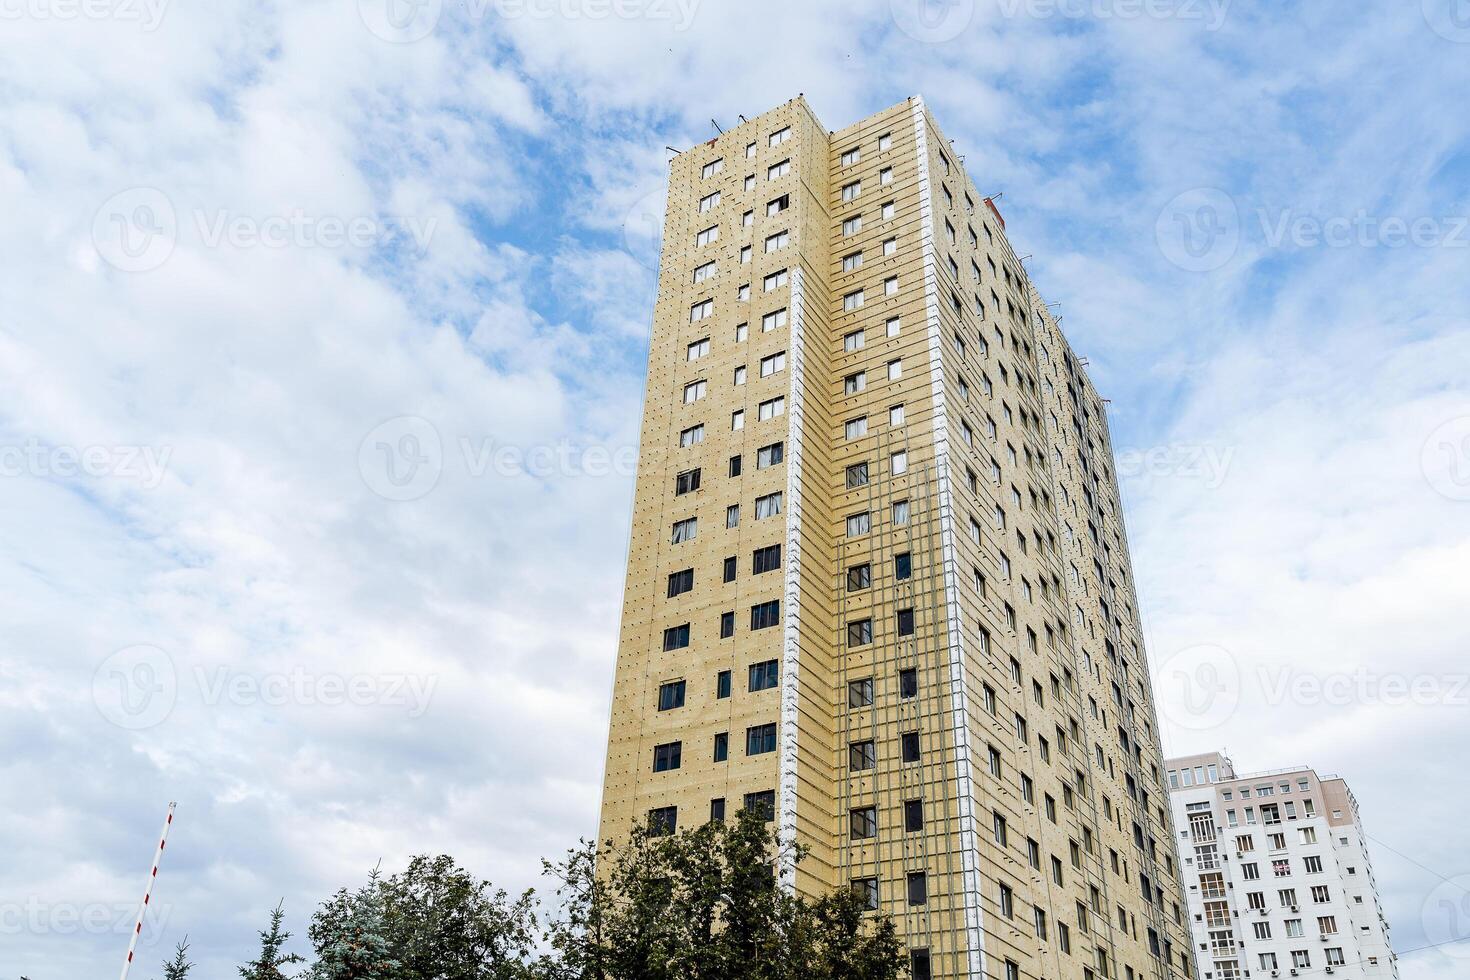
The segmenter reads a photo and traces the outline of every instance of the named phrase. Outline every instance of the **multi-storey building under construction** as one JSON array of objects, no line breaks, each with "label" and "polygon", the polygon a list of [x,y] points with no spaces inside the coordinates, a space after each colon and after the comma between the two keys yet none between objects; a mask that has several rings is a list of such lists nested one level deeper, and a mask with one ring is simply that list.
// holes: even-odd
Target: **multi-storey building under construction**
[{"label": "multi-storey building under construction", "polygon": [[1185,978],[1192,972],[1158,733],[1103,403],[1009,244],[1000,212],[975,184],[919,97],[832,134],[800,97],[672,159],[607,761],[601,836],[614,839],[638,821],[674,830],[752,807],[811,855],[782,874],[803,895],[851,887],[897,921],[917,978]]}]

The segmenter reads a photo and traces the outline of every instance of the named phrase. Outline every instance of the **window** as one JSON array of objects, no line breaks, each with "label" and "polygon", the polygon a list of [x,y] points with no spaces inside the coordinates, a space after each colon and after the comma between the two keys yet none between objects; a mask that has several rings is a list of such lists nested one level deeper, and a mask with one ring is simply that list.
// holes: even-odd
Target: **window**
[{"label": "window", "polygon": [[759,520],[779,515],[782,507],[782,492],[777,492],[765,496],[757,497],[755,503],[755,518]]},{"label": "window", "polygon": [[882,204],[881,209],[881,219],[885,221],[893,220],[895,213],[895,204],[892,200]]},{"label": "window", "polygon": [[762,317],[762,332],[769,332],[778,328],[786,326],[788,321],[788,313],[786,308],[782,308],[766,314]]},{"label": "window", "polygon": [[[901,699],[912,699],[917,696],[918,688],[917,670],[913,668],[905,668],[900,671],[899,680],[899,691]],[[910,610],[910,617],[913,612]]]},{"label": "window", "polygon": [[790,195],[786,194],[769,201],[766,207],[766,213],[768,217],[773,217],[781,213],[790,207]]},{"label": "window", "polygon": [[879,175],[880,185],[886,185],[892,183],[893,177],[893,168],[891,167],[881,169]]},{"label": "window", "polygon": [[844,256],[842,260],[842,271],[845,273],[854,271],[862,267],[863,255],[861,251],[857,251]]},{"label": "window", "polygon": [[881,134],[878,140],[878,147],[880,152],[891,150],[892,140],[890,133]]},{"label": "window", "polygon": [[770,134],[768,144],[771,147],[775,147],[785,142],[791,138],[791,128],[787,126]]},{"label": "window", "polygon": [[867,432],[867,419],[865,415],[845,422],[845,437],[849,440],[864,436]]},{"label": "window", "polygon": [[785,404],[784,395],[761,402],[758,407],[758,417],[762,422],[784,414]]},{"label": "window", "polygon": [[747,159],[752,159],[756,156],[757,148],[757,144],[754,142],[750,142],[746,148],[745,155]]},{"label": "window", "polygon": [[872,640],[872,619],[865,618],[848,622],[848,643],[850,647],[870,644]]},{"label": "window", "polygon": [[784,370],[786,356],[784,350],[775,354],[767,356],[760,361],[760,377],[767,377]]},{"label": "window", "polygon": [[920,799],[904,800],[904,820],[905,832],[912,833],[922,831],[924,827],[924,820],[923,801]]},{"label": "window", "polygon": [[719,190],[707,195],[699,200],[698,209],[700,213],[708,212],[718,205],[721,196]]},{"label": "window", "polygon": [[700,486],[700,476],[702,471],[698,468],[676,474],[676,495],[680,495],[698,490]]},{"label": "window", "polygon": [[901,359],[895,359],[888,362],[887,367],[887,372],[888,380],[893,381],[901,379],[902,370],[902,363]]},{"label": "window", "polygon": [[706,299],[691,306],[690,322],[697,322],[712,316],[714,303],[712,299]]},{"label": "window", "polygon": [[788,280],[788,270],[781,269],[764,277],[763,284],[763,291],[770,292],[787,284]]},{"label": "window", "polygon": [[702,169],[702,178],[708,178],[720,173],[723,169],[724,163],[723,158],[718,158],[705,164]]},{"label": "window", "polygon": [[775,443],[757,450],[757,468],[762,469],[774,465],[780,464],[784,458],[784,443]]},{"label": "window", "polygon": [[896,625],[897,633],[900,637],[907,636],[912,636],[914,633],[914,613],[912,608],[899,609],[896,614]]},{"label": "window", "polygon": [[738,387],[746,384],[747,368],[743,365],[734,368],[733,379],[733,385]]},{"label": "window", "polygon": [[854,839],[871,839],[877,835],[877,812],[875,806],[866,806],[850,810],[850,836]]},{"label": "window", "polygon": [[858,233],[862,228],[862,216],[859,214],[844,220],[842,228],[842,232],[844,236],[849,236]]},{"label": "window", "polygon": [[658,710],[663,711],[676,709],[685,706],[686,684],[684,680],[664,683],[660,685],[658,697]]},{"label": "window", "polygon": [[898,277],[894,276],[885,279],[883,284],[885,296],[892,296],[897,294],[898,290]]},{"label": "window", "polygon": [[731,673],[729,670],[719,671],[717,678],[717,699],[728,699],[731,695]]},{"label": "window", "polygon": [[909,552],[902,552],[894,556],[894,575],[895,579],[901,581],[909,579],[912,573],[912,567],[911,556]]},{"label": "window", "polygon": [[845,184],[841,189],[840,195],[843,202],[850,202],[856,199],[861,193],[861,180]]},{"label": "window", "polygon": [[723,583],[735,582],[737,574],[737,565],[735,557],[726,557],[723,561]]},{"label": "window", "polygon": [[[742,409],[731,412],[731,431],[737,431],[743,430],[745,421],[745,411]],[[730,527],[735,525],[726,525]]]},{"label": "window", "polygon": [[864,512],[857,514],[851,515],[846,518],[846,531],[848,537],[853,537],[868,533],[870,529],[870,516],[868,512]]},{"label": "window", "polygon": [[848,687],[849,708],[858,708],[873,705],[874,687],[872,678],[864,678],[858,680],[850,681]]},{"label": "window", "polygon": [[777,599],[751,606],[751,631],[773,627],[779,624],[780,616],[780,603]]},{"label": "window", "polygon": [[907,456],[906,451],[898,451],[890,454],[890,473],[895,476],[904,474],[907,470]]},{"label": "window", "polygon": [[697,233],[696,242],[696,246],[705,246],[718,240],[719,236],[719,226],[715,225],[704,229]]},{"label": "window", "polygon": [[690,404],[705,397],[707,392],[707,382],[703,380],[689,383],[684,387],[683,400],[685,404]]},{"label": "window", "polygon": [[789,158],[770,166],[767,173],[767,180],[773,181],[788,174],[791,168],[791,163]]},{"label": "window", "polygon": [[916,949],[910,951],[910,980],[932,980],[931,961],[929,949]]},{"label": "window", "polygon": [[866,374],[862,370],[844,377],[844,394],[850,396],[865,390],[865,382]]},{"label": "window", "polygon": [[845,151],[841,155],[841,166],[847,166],[854,164],[860,160],[860,148],[855,147]]},{"label": "window", "polygon": [[927,904],[927,877],[925,872],[910,872],[907,876],[907,897],[909,906],[918,906]]},{"label": "window", "polygon": [[774,723],[754,726],[747,729],[747,746],[746,751],[748,756],[774,752],[776,748],[776,727]]},{"label": "window", "polygon": [[671,543],[676,544],[695,539],[697,527],[697,518],[689,518],[674,523],[672,532]]},{"label": "window", "polygon": [[781,546],[778,544],[756,549],[753,554],[753,574],[759,574],[780,569],[781,560]]},{"label": "window", "polygon": [[863,330],[859,329],[851,332],[844,336],[844,352],[851,353],[860,350],[864,347],[865,335]]},{"label": "window", "polygon": [[679,769],[681,762],[681,742],[674,742],[655,746],[653,771],[657,773]]},{"label": "window", "polygon": [[859,900],[863,909],[867,911],[876,911],[879,907],[879,900],[878,879],[870,878],[853,879],[850,884],[851,891]]},{"label": "window", "polygon": [[749,666],[749,683],[748,688],[750,692],[757,692],[777,687],[779,682],[779,665],[777,660],[771,660]]},{"label": "window", "polygon": [[743,809],[768,823],[774,820],[775,814],[775,793],[771,790],[745,794]]},{"label": "window", "polygon": [[875,743],[870,740],[849,743],[849,769],[855,771],[867,771],[876,767],[876,754]]},{"label": "window", "polygon": [[687,360],[691,362],[708,355],[710,350],[710,339],[707,337],[688,345],[687,352]]},{"label": "window", "polygon": [[869,482],[868,465],[865,461],[850,465],[846,468],[845,483],[847,489],[854,489],[865,485]]},{"label": "window", "polygon": [[897,238],[890,238],[882,242],[881,250],[883,257],[889,257],[896,254],[897,242]]},{"label": "window", "polygon": [[895,427],[903,425],[905,420],[903,403],[889,407],[889,425]]},{"label": "window", "polygon": [[740,248],[739,259],[740,264],[748,264],[752,261],[753,253],[751,246],[747,245]]},{"label": "window", "polygon": [[663,650],[666,651],[687,648],[690,642],[690,624],[685,624],[664,629]]},{"label": "window", "polygon": [[711,800],[710,817],[710,821],[723,821],[725,818],[725,798],[715,798]]},{"label": "window", "polygon": [[693,568],[671,573],[668,578],[668,588],[667,597],[672,598],[692,590],[693,584]]},{"label": "window", "polygon": [[650,809],[648,813],[649,831],[654,836],[665,836],[672,835],[677,830],[677,807],[670,806]]},{"label": "window", "polygon": [[766,237],[764,245],[764,252],[769,253],[784,248],[789,243],[789,232],[785,230]]},{"label": "window", "polygon": [[864,302],[864,294],[862,290],[859,290],[846,294],[843,299],[843,309],[848,312],[853,311],[861,307]]},{"label": "window", "polygon": [[902,758],[903,763],[912,763],[920,761],[921,756],[920,739],[919,733],[915,731],[901,734]]},{"label": "window", "polygon": [[740,506],[737,504],[727,506],[726,513],[726,528],[736,528],[739,524]]}]

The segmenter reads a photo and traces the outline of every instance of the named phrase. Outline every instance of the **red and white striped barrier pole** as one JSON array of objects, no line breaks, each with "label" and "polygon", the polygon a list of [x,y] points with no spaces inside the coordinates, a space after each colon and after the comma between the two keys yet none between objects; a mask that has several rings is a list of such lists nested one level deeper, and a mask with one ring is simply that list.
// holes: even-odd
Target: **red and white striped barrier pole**
[{"label": "red and white striped barrier pole", "polygon": [[149,876],[135,926],[131,936],[126,958],[122,968],[120,980],[126,980],[133,960],[137,942],[150,901],[152,888],[158,874],[159,866],[164,851],[169,830],[171,826],[177,804],[172,801],[169,805],[165,822]]}]

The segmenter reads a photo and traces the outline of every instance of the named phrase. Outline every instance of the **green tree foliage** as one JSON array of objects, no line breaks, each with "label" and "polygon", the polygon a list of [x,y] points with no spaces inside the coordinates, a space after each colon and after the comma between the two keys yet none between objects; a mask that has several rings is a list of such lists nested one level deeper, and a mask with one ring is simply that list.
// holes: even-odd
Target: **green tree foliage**
[{"label": "green tree foliage", "polygon": [[278,903],[277,907],[272,911],[269,928],[259,933],[261,944],[261,951],[256,959],[237,971],[244,980],[287,980],[287,975],[282,971],[283,967],[305,962],[299,954],[282,952],[282,948],[292,935],[281,928],[284,918],[283,903]]},{"label": "green tree foliage", "polygon": [[[904,956],[891,919],[866,912],[860,898],[845,890],[814,900],[797,897],[781,884],[780,871],[804,859],[801,850],[782,851],[762,817],[744,811],[732,822],[715,821],[671,836],[641,829],[621,843],[598,846],[585,842],[556,862],[543,862],[545,875],[555,883],[556,903],[543,928],[533,892],[514,897],[471,874],[447,856],[414,858],[403,872],[384,878],[374,871],[360,890],[340,890],[313,915],[308,933],[316,958],[302,980],[900,980]],[[282,967],[305,961],[284,951],[283,911],[278,905],[262,938],[259,958],[239,971],[244,980],[286,980]],[[187,980],[186,946],[182,943],[164,980]]]},{"label": "green tree foliage", "polygon": [[163,980],[186,980],[193,965],[187,958],[188,944],[187,937],[176,946],[173,958],[163,964]]}]

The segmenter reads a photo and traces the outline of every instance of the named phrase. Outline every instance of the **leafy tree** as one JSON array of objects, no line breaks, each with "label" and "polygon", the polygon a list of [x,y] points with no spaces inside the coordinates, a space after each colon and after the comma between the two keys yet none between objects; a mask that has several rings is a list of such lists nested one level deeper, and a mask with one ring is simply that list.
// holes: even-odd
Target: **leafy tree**
[{"label": "leafy tree", "polygon": [[163,980],[186,980],[193,965],[187,958],[188,944],[187,936],[176,947],[174,957],[163,964]]},{"label": "leafy tree", "polygon": [[280,952],[291,934],[282,930],[282,923],[284,918],[283,903],[279,903],[272,912],[269,929],[260,932],[261,950],[258,958],[237,971],[244,980],[287,980],[286,974],[282,972],[282,967],[305,962],[299,954]]},{"label": "leafy tree", "polygon": [[782,855],[763,818],[746,812],[731,823],[715,822],[668,837],[640,829],[621,845],[606,844],[601,851],[584,843],[559,864],[546,866],[548,875],[559,880],[560,915],[550,925],[547,939],[560,958],[541,962],[542,975],[553,980],[898,980],[903,954],[891,919],[867,916],[859,898],[845,891],[812,902],[795,896],[782,887],[777,876],[779,860],[801,861],[802,851]]}]

